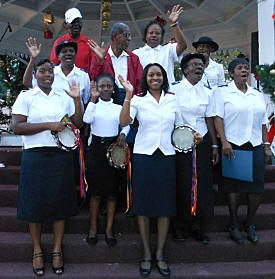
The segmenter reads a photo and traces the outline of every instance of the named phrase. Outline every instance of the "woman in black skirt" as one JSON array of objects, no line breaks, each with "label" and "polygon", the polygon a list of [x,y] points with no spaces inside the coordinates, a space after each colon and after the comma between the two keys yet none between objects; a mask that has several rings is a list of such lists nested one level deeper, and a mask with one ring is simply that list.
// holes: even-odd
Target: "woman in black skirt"
[{"label": "woman in black skirt", "polygon": [[90,202],[90,228],[87,240],[88,243],[94,245],[97,243],[97,218],[101,197],[108,197],[107,212],[107,223],[105,239],[107,244],[112,246],[116,244],[116,239],[113,233],[113,226],[115,215],[116,203],[120,181],[120,172],[123,171],[110,166],[107,160],[106,155],[108,147],[114,142],[118,142],[120,146],[125,146],[125,138],[129,131],[130,126],[123,128],[119,135],[119,117],[121,110],[121,106],[113,103],[112,97],[115,98],[118,96],[118,89],[113,78],[110,74],[104,73],[99,75],[96,82],[91,81],[91,100],[86,109],[83,119],[85,123],[91,124],[92,140],[88,153],[88,163],[87,174],[89,185],[89,194],[91,195]]},{"label": "woman in black skirt", "polygon": [[247,81],[249,74],[249,65],[246,59],[239,58],[233,60],[228,67],[228,71],[233,79],[228,85],[220,87],[216,94],[216,110],[215,125],[221,140],[223,154],[233,161],[236,156],[233,150],[245,150],[253,152],[253,182],[244,181],[226,177],[222,177],[219,186],[222,192],[227,193],[230,216],[230,226],[229,230],[231,239],[239,244],[244,242],[243,238],[239,230],[237,215],[240,199],[240,194],[246,194],[248,207],[246,221],[245,219],[244,224],[248,239],[253,243],[258,242],[258,237],[255,230],[254,221],[256,212],[260,204],[264,190],[265,164],[265,157],[267,163],[271,158],[270,146],[268,139],[266,124],[268,121],[266,114],[265,103],[263,96],[257,89],[249,87]]},{"label": "woman in black skirt", "polygon": [[184,241],[187,232],[193,236],[198,241],[204,244],[208,244],[210,240],[204,232],[204,227],[206,222],[213,217],[214,211],[213,188],[211,162],[211,151],[210,138],[212,142],[213,157],[212,163],[217,163],[219,159],[218,148],[213,119],[214,115],[213,91],[208,87],[204,86],[201,80],[204,70],[205,58],[203,54],[195,53],[191,53],[184,56],[181,61],[181,68],[185,78],[181,81],[172,85],[171,90],[175,93],[178,98],[180,103],[181,115],[183,119],[183,123],[191,126],[203,136],[203,143],[196,147],[197,188],[197,195],[196,210],[191,211],[191,196],[193,177],[194,172],[193,167],[194,154],[191,152],[185,153],[181,152],[177,152],[176,157],[177,196],[177,218],[173,225],[173,239],[176,241]]},{"label": "woman in black skirt", "polygon": [[[120,120],[121,125],[125,126],[131,123],[136,116],[139,122],[139,127],[134,146],[132,182],[133,193],[132,194],[132,205],[131,212],[138,215],[138,222],[143,245],[143,256],[141,260],[140,271],[143,275],[149,274],[151,270],[151,262],[152,258],[149,240],[149,217],[153,216],[158,217],[157,221],[158,227],[158,242],[155,256],[159,272],[163,275],[170,275],[170,270],[163,255],[171,216],[175,216],[176,212],[176,207],[175,152],[171,142],[171,135],[174,129],[174,125],[182,124],[182,120],[180,114],[178,101],[174,94],[168,92],[168,81],[166,72],[161,65],[155,63],[146,65],[142,77],[142,92],[132,98],[132,94],[133,88],[129,81],[124,81],[120,75],[119,80],[126,90],[126,96],[121,113]],[[201,141],[201,136],[197,133],[194,140]]]},{"label": "woman in black skirt", "polygon": [[62,274],[64,270],[61,246],[65,227],[65,219],[77,214],[77,204],[72,153],[58,148],[51,132],[59,132],[63,130],[64,126],[60,121],[67,113],[77,127],[81,128],[83,124],[82,117],[82,112],[79,87],[75,85],[71,86],[71,92],[56,92],[50,89],[54,80],[53,65],[49,60],[45,59],[38,62],[35,68],[35,74],[38,84],[35,88],[27,91],[22,91],[19,95],[13,107],[13,111],[12,120],[14,133],[22,135],[23,147],[23,154],[21,166],[21,173],[19,191],[17,216],[19,220],[29,222],[29,226],[34,246],[33,255],[33,272],[39,276],[44,275],[43,255],[41,244],[41,237],[42,223],[45,221],[53,221],[54,243],[52,251],[53,269],[56,274]]}]

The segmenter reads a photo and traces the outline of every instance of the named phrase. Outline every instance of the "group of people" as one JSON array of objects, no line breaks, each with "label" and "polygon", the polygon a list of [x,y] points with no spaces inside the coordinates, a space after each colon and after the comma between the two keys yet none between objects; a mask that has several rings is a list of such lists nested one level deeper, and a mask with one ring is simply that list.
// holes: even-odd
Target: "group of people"
[{"label": "group of people", "polygon": [[[90,210],[90,227],[86,242],[94,246],[97,242],[97,218],[101,197],[107,197],[107,221],[105,238],[107,244],[113,246],[117,243],[113,230],[118,190],[126,173],[109,165],[105,155],[109,146],[113,141],[124,147],[126,141],[132,150],[132,199],[131,214],[136,214],[143,246],[143,252],[140,265],[140,274],[149,275],[154,258],[161,275],[170,275],[170,269],[163,255],[171,219],[172,236],[175,241],[183,241],[188,234],[206,245],[210,240],[204,231],[204,225],[214,214],[212,164],[219,164],[221,153],[233,161],[236,155],[233,150],[247,150],[253,152],[253,181],[249,182],[220,176],[219,189],[227,194],[230,217],[229,232],[232,240],[239,244],[244,241],[239,229],[237,216],[240,194],[247,194],[248,212],[245,224],[248,239],[254,243],[259,240],[255,230],[254,218],[264,190],[265,159],[269,161],[271,157],[266,128],[267,119],[263,94],[248,86],[249,65],[246,59],[239,58],[232,61],[227,68],[233,80],[227,85],[225,81],[223,67],[212,60],[209,55],[220,47],[209,37],[202,37],[193,44],[196,52],[182,55],[188,45],[178,24],[178,19],[183,10],[178,4],[166,13],[177,43],[162,44],[165,32],[163,25],[157,21],[151,21],[145,26],[143,38],[145,46],[132,52],[127,50],[131,41],[130,27],[123,23],[114,24],[111,31],[111,45],[107,48],[81,35],[82,16],[78,9],[72,8],[66,12],[65,19],[69,33],[55,41],[50,59],[37,60],[42,48],[33,37],[26,42],[31,58],[23,79],[25,85],[31,89],[20,93],[13,107],[12,116],[14,133],[23,135],[23,152],[18,202],[18,219],[28,222],[33,242],[33,272],[40,277],[45,272],[41,238],[43,221],[53,221],[54,242],[52,252],[52,267],[55,274],[62,274],[64,270],[62,243],[66,219],[77,214],[77,204],[75,188],[74,166],[72,153],[59,149],[51,133],[64,131],[65,126],[60,121],[66,113],[77,128],[82,128],[86,122],[91,129],[91,141],[87,155],[87,175],[89,186]],[[176,152],[171,141],[174,126],[191,125],[195,131],[193,140],[196,152]],[[150,240],[150,217],[157,217],[158,239],[154,256],[151,251]],[[174,62],[179,62],[184,78],[175,83]],[[194,193],[194,180],[196,185],[195,210],[191,197]]]}]

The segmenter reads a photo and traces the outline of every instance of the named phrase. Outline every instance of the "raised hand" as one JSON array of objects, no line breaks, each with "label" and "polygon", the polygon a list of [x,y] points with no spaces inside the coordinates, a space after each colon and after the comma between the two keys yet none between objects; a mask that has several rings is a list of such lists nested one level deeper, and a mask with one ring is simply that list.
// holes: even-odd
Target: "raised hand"
[{"label": "raised hand", "polygon": [[37,48],[37,43],[35,38],[29,37],[27,42],[25,43],[29,51],[32,58],[35,59],[38,57],[41,52],[42,47],[41,43]]},{"label": "raised hand", "polygon": [[80,88],[78,84],[75,84],[77,83],[73,81],[69,86],[70,86],[70,92],[68,92],[68,91],[64,89],[64,90],[68,95],[74,99],[79,98],[80,96]]},{"label": "raised hand", "polygon": [[100,94],[97,90],[97,87],[96,82],[92,81],[91,80],[90,87],[91,100],[94,104],[97,98],[98,98]]},{"label": "raised hand", "polygon": [[104,42],[102,42],[101,47],[98,46],[96,42],[91,39],[89,40],[88,41],[88,45],[94,52],[97,56],[99,60],[103,60],[105,55],[106,49]]},{"label": "raised hand", "polygon": [[177,22],[178,20],[179,15],[183,12],[183,8],[181,7],[179,6],[181,5],[177,5],[173,7],[171,13],[170,12],[168,9],[167,16],[170,23],[170,25],[171,25]]},{"label": "raised hand", "polygon": [[125,81],[121,75],[118,75],[118,78],[121,84],[124,88],[126,91],[126,93],[129,92],[132,94],[133,90],[133,86],[132,85],[129,81]]}]

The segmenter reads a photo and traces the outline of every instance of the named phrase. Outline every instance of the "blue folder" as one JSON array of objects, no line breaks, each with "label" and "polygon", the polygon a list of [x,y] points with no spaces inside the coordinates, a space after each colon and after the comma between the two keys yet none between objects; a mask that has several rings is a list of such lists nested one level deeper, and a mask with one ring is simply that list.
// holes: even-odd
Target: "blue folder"
[{"label": "blue folder", "polygon": [[235,160],[231,153],[231,160],[221,152],[222,154],[222,173],[224,177],[225,177],[246,181],[253,182],[253,151],[233,150],[236,156]]}]

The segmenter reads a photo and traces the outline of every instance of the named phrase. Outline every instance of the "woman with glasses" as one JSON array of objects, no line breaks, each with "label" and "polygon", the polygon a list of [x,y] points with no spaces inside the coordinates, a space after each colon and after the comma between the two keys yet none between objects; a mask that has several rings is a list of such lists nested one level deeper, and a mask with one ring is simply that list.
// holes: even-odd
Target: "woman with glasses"
[{"label": "woman with glasses", "polygon": [[143,41],[146,45],[132,52],[138,55],[143,68],[150,63],[158,63],[163,66],[167,73],[169,85],[170,84],[175,81],[174,74],[174,63],[180,61],[183,51],[187,48],[187,44],[182,32],[178,24],[178,19],[183,10],[183,8],[177,5],[172,8],[171,14],[169,10],[167,13],[168,20],[173,31],[176,43],[169,43],[162,46],[163,41],[165,32],[164,26],[164,20],[154,20],[149,22],[146,26],[144,30]]},{"label": "woman with glasses", "polygon": [[[173,239],[176,241],[183,241],[186,236],[186,232],[195,237],[196,240],[205,244],[209,243],[209,238],[203,233],[205,222],[213,217],[214,210],[213,195],[213,187],[211,171],[211,152],[210,139],[211,139],[213,152],[212,163],[216,164],[219,160],[217,140],[213,123],[214,109],[212,94],[212,90],[204,85],[201,81],[204,70],[205,58],[203,54],[195,53],[189,53],[181,59],[181,69],[186,79],[172,84],[171,91],[175,93],[178,98],[180,105],[181,115],[183,119],[183,124],[187,124],[191,126],[203,136],[203,141],[200,145],[196,147],[196,163],[194,163],[194,153],[190,152],[186,153],[177,152],[176,156],[177,190],[177,217],[173,225]],[[191,214],[191,195],[194,172],[193,168],[196,164],[197,174],[197,198],[195,214]]]}]

